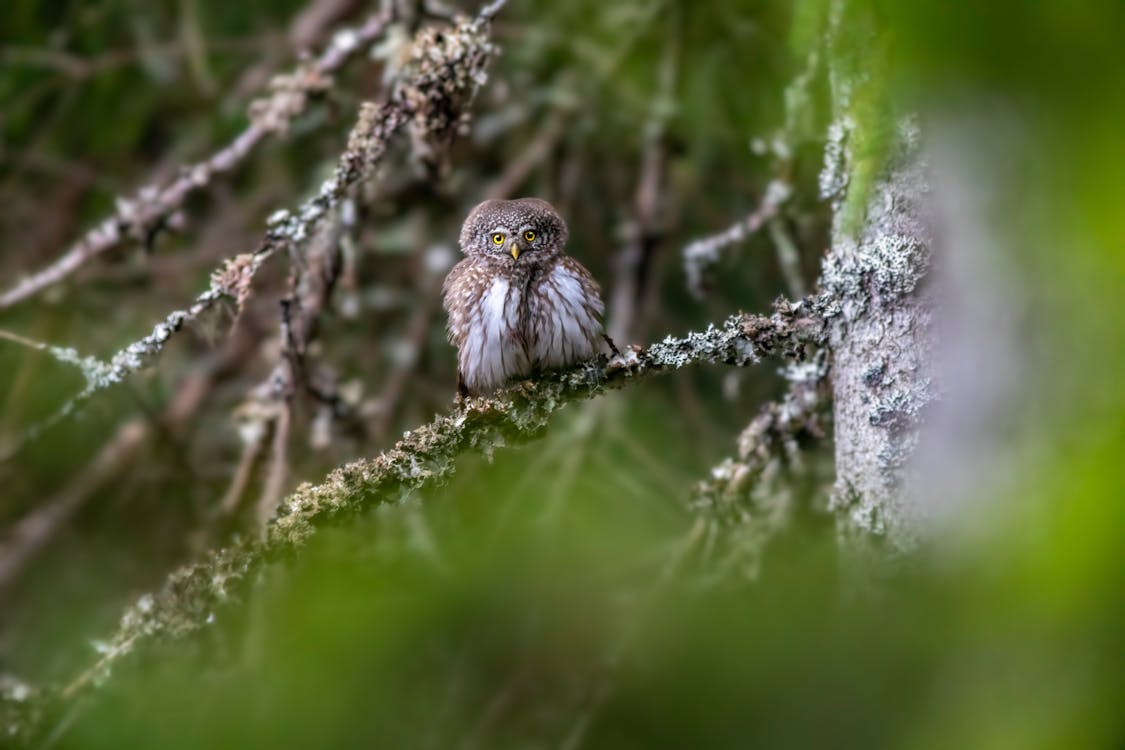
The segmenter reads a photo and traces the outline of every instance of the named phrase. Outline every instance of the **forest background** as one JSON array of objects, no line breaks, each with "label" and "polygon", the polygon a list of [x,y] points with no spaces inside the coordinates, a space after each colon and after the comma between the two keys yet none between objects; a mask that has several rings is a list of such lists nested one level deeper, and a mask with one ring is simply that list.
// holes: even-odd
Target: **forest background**
[{"label": "forest background", "polygon": [[[0,722],[5,742],[35,746],[228,746],[637,747],[729,746],[1120,747],[1125,686],[1125,465],[1125,334],[1125,61],[1121,3],[800,0],[432,3],[409,0],[59,1],[7,0],[0,8]],[[437,295],[465,212],[480,199],[524,195],[547,197],[570,222],[571,251],[603,284],[608,330],[623,354],[474,403],[454,405],[454,361]]]}]

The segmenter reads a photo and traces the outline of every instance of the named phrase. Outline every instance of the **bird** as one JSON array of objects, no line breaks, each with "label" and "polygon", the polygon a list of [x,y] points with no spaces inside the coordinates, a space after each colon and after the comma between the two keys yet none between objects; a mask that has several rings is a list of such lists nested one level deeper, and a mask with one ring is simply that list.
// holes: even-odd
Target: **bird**
[{"label": "bird", "polygon": [[512,200],[488,199],[469,211],[459,236],[461,252],[466,256],[450,270],[442,286],[442,303],[448,318],[447,336],[458,352],[458,395],[464,396],[488,394],[514,378],[567,367],[595,356],[605,339],[602,321],[604,306],[599,285],[589,271],[566,252],[568,225],[551,204],[539,198],[526,197]]}]

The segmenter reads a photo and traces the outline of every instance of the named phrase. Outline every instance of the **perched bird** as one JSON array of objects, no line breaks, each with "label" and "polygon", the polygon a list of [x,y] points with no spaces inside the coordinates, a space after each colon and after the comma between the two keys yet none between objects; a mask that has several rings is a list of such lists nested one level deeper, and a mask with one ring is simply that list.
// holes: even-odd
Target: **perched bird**
[{"label": "perched bird", "polygon": [[442,287],[443,305],[448,315],[448,337],[458,350],[458,391],[463,395],[489,392],[512,378],[544,370],[563,368],[594,356],[604,337],[601,319],[604,309],[598,284],[582,265],[564,253],[568,232],[565,222],[548,202],[534,197],[514,200],[488,200],[476,206],[465,219],[459,241],[465,257],[449,273]]}]

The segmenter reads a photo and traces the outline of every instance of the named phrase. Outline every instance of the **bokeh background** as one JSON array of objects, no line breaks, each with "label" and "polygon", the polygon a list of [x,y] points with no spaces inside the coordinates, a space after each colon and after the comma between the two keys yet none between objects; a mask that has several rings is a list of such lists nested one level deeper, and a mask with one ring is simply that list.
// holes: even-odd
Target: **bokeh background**
[{"label": "bokeh background", "polygon": [[[943,529],[914,560],[880,566],[877,585],[857,587],[844,570],[826,501],[833,476],[831,434],[802,446],[803,460],[782,478],[791,513],[766,535],[750,524],[699,545],[688,499],[760,406],[784,391],[776,361],[744,372],[710,367],[676,373],[558,415],[541,441],[462,460],[451,482],[322,534],[292,560],[267,568],[249,600],[189,641],[155,645],[116,672],[89,703],[50,711],[30,740],[65,746],[781,747],[806,746],[1119,747],[1125,739],[1125,468],[1125,398],[1120,384],[1125,360],[1125,67],[1121,3],[799,2],[648,0],[509,1],[492,26],[499,52],[442,175],[419,169],[401,138],[377,178],[354,193],[341,274],[309,356],[346,408],[341,415],[305,392],[295,398],[284,447],[283,491],[357,456],[372,456],[452,402],[455,369],[436,292],[467,209],[491,191],[548,197],[570,221],[572,252],[602,281],[617,342],[643,344],[813,289],[833,216],[819,191],[832,71],[862,72],[853,112],[863,138],[852,178],[856,195],[877,175],[900,116],[916,113],[933,148],[940,237],[953,249],[938,262],[959,303],[942,349],[949,387],[925,454]],[[0,341],[0,530],[47,507],[47,535],[0,588],[0,680],[8,696],[65,684],[90,661],[127,604],[207,549],[257,531],[256,504],[273,491],[277,407],[260,389],[280,358],[278,326],[290,259],[278,256],[263,267],[242,310],[226,305],[177,335],[156,362],[31,439],[27,435],[84,385],[81,372],[9,337]],[[42,267],[140,185],[167,178],[237,136],[269,79],[372,12],[374,3],[340,0],[6,2],[0,11],[0,288]],[[121,244],[42,293],[0,312],[0,330],[107,358],[199,293],[222,260],[254,249],[273,210],[295,206],[331,172],[361,102],[381,96],[388,64],[416,24],[441,23],[441,11],[408,1],[374,53],[350,61],[281,136],[268,138],[235,170],[189,198],[166,232]],[[792,191],[770,226],[724,252],[698,296],[687,285],[682,248],[747,216],[778,179]],[[843,40],[830,53],[820,42],[835,12]]]}]

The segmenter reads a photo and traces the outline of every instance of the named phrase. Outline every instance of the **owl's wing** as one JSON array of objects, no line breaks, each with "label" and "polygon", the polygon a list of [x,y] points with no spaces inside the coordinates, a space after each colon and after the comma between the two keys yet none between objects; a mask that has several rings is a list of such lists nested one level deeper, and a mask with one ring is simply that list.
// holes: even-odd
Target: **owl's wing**
[{"label": "owl's wing", "polygon": [[449,271],[442,285],[442,303],[447,316],[447,338],[455,346],[460,348],[466,336],[469,322],[469,314],[472,307],[472,298],[479,272],[472,258],[464,258]]},{"label": "owl's wing", "polygon": [[472,324],[471,315],[474,308],[479,302],[481,278],[481,270],[472,257],[467,257],[455,265],[446,276],[442,286],[442,303],[447,316],[447,339],[458,349],[457,391],[462,396],[467,396],[469,392],[462,366],[464,347]]},{"label": "owl's wing", "polygon": [[590,272],[579,262],[569,255],[564,255],[560,260],[561,267],[578,280],[582,290],[581,303],[593,319],[600,321],[604,314],[605,306],[601,294],[601,288]]}]

